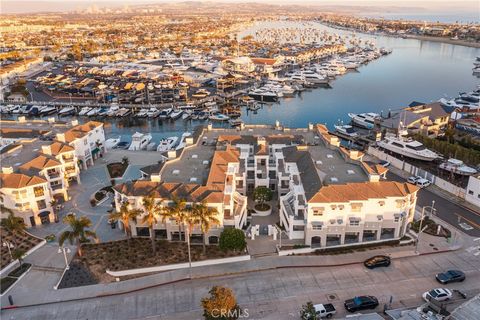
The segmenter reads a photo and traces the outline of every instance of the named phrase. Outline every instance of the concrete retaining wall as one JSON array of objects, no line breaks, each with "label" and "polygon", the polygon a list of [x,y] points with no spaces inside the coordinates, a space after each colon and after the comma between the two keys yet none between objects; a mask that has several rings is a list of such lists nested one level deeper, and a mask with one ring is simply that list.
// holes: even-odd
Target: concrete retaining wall
[{"label": "concrete retaining wall", "polygon": [[[185,263],[173,264],[168,265],[152,267],[145,268],[129,269],[131,270],[113,271],[107,270],[106,272],[110,275],[116,277],[141,274],[154,272],[169,271],[169,270],[184,269],[189,267],[189,262]],[[251,255],[245,255],[241,256],[225,258],[205,260],[203,261],[192,262],[192,267],[206,266],[213,265],[228,263],[243,261],[247,261],[251,259]]]},{"label": "concrete retaining wall", "polygon": [[[0,271],[0,277],[2,277],[7,276],[9,272],[13,271],[15,268],[19,266],[19,260],[14,260],[4,268],[1,270]],[[24,258],[35,251],[41,247],[46,244],[46,240],[42,239],[42,241],[38,244],[25,253]]]}]

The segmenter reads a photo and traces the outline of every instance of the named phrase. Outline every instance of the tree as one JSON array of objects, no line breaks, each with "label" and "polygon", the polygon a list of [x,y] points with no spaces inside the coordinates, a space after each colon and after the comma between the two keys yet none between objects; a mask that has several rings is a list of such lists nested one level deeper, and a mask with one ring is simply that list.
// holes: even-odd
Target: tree
[{"label": "tree", "polygon": [[142,214],[142,211],[139,209],[129,209],[129,205],[128,202],[123,202],[121,206],[119,211],[115,211],[110,214],[109,218],[115,221],[121,221],[127,236],[127,240],[129,245],[130,245],[131,232],[130,221],[135,220],[138,216]]},{"label": "tree", "polygon": [[234,295],[232,290],[228,288],[219,286],[214,286],[209,292],[209,296],[202,299],[201,302],[204,311],[203,316],[208,320],[212,320],[217,319],[223,320],[238,319],[240,315],[241,310],[237,303]]},{"label": "tree", "polygon": [[153,253],[155,256],[156,252],[156,247],[155,238],[154,227],[158,222],[157,216],[162,215],[162,210],[159,205],[155,203],[155,199],[151,196],[146,196],[143,200],[144,211],[145,213],[142,219],[142,223],[147,225],[149,229],[150,236]]},{"label": "tree", "polygon": [[206,255],[206,236],[211,228],[212,224],[219,224],[220,222],[217,217],[218,213],[217,209],[207,206],[203,201],[202,203],[194,205],[192,211],[197,223],[199,224],[202,232],[203,240],[203,254]]},{"label": "tree", "polygon": [[255,188],[253,195],[255,201],[259,203],[261,211],[262,210],[268,210],[270,206],[265,206],[265,202],[271,201],[273,192],[268,187],[262,186],[258,186],[260,187]]},{"label": "tree", "polygon": [[312,302],[310,301],[303,305],[300,313],[301,315],[301,319],[304,320],[316,320],[317,318],[317,313]]},{"label": "tree", "polygon": [[23,259],[25,255],[26,251],[22,249],[18,248],[17,248],[12,251],[12,258],[15,260],[19,259],[20,266],[24,265],[23,264]]},{"label": "tree", "polygon": [[236,251],[245,249],[246,245],[245,235],[243,231],[239,229],[233,228],[227,228],[222,231],[219,241],[219,246],[221,250],[225,251],[230,250]]},{"label": "tree", "polygon": [[184,199],[180,199],[175,197],[173,197],[172,202],[173,203],[164,209],[167,211],[167,215],[175,220],[179,227],[179,233],[180,241],[182,241],[182,228],[184,231],[184,225],[186,221],[187,217],[186,201]]},{"label": "tree", "polygon": [[15,247],[17,247],[17,236],[25,230],[26,226],[22,218],[18,217],[15,216],[12,210],[2,205],[0,208],[2,213],[4,212],[8,212],[8,215],[9,214],[7,218],[2,218],[0,224],[0,225],[12,234],[13,240]]},{"label": "tree", "polygon": [[67,230],[62,233],[59,238],[59,245],[62,246],[67,239],[70,244],[73,244],[75,241],[78,247],[78,252],[79,256],[82,256],[82,243],[90,241],[88,238],[92,238],[98,241],[98,238],[95,232],[85,229],[91,227],[92,223],[89,218],[84,216],[77,219],[75,215],[69,214],[63,218],[63,222],[70,226],[71,230]]}]

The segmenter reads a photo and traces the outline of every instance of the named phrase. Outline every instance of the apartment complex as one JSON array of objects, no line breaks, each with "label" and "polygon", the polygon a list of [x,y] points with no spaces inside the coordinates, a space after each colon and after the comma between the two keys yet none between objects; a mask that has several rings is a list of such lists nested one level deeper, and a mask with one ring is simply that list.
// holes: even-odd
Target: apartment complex
[{"label": "apartment complex", "polygon": [[[220,223],[210,231],[209,240],[216,241],[219,233],[224,227],[246,228],[248,219],[247,202],[255,187],[264,186],[270,188],[275,193],[272,215],[278,215],[278,221],[290,239],[298,239],[313,247],[321,247],[401,238],[405,233],[408,225],[413,219],[417,189],[413,185],[384,180],[387,169],[382,166],[363,162],[363,153],[342,148],[338,138],[329,134],[323,125],[311,125],[304,129],[291,129],[282,127],[278,126],[249,126],[238,129],[214,129],[210,127],[197,130],[185,148],[180,151],[165,155],[168,160],[161,164],[152,166],[153,170],[145,179],[115,186],[117,210],[124,201],[128,201],[133,208],[142,208],[142,200],[145,195],[151,195],[164,206],[168,206],[173,198],[183,198],[190,204],[202,201],[217,209]],[[168,239],[177,239],[178,229],[173,220],[155,225],[155,234]],[[138,222],[132,224],[134,234],[147,236],[150,232]]]},{"label": "apartment complex", "polygon": [[52,206],[55,202],[62,202],[69,200],[68,189],[72,183],[80,184],[80,166],[86,167],[86,163],[93,164],[93,160],[99,152],[104,152],[103,147],[104,138],[103,123],[97,122],[89,122],[80,126],[75,120],[69,123],[58,123],[51,121],[41,121],[29,122],[22,118],[17,121],[2,121],[0,144],[1,164],[1,183],[0,187],[1,197],[0,201],[5,207],[14,211],[15,215],[22,217],[28,226],[34,226],[54,222],[55,216]]}]

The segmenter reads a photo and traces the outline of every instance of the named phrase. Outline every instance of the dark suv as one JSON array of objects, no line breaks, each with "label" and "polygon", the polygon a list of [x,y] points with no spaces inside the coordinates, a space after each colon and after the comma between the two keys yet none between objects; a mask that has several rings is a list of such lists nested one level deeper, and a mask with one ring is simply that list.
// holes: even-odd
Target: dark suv
[{"label": "dark suv", "polygon": [[436,274],[436,280],[439,282],[443,284],[447,284],[453,282],[461,282],[465,280],[465,275],[462,271],[456,270],[449,270],[443,273]]},{"label": "dark suv", "polygon": [[365,267],[372,269],[379,267],[388,267],[391,263],[390,257],[381,255],[377,256],[375,256],[368,259],[364,262]]},{"label": "dark suv", "polygon": [[379,304],[377,298],[373,296],[359,296],[352,299],[346,300],[344,304],[346,310],[350,312],[354,312],[367,309],[375,309]]}]

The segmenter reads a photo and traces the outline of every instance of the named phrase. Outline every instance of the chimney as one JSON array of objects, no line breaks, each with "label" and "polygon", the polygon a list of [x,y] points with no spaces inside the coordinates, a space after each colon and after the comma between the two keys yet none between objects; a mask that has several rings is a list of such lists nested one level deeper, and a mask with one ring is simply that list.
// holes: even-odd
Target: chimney
[{"label": "chimney", "polygon": [[2,167],[2,173],[5,174],[12,174],[13,172],[13,167],[9,166],[11,167]]},{"label": "chimney", "polygon": [[65,135],[64,133],[57,133],[56,135],[56,139],[61,142],[66,142]]},{"label": "chimney", "polygon": [[42,153],[46,154],[47,155],[52,155],[51,145],[42,145]]}]

